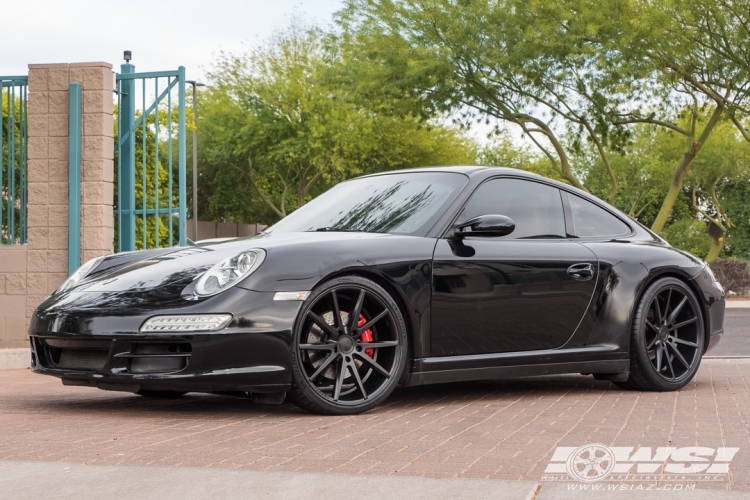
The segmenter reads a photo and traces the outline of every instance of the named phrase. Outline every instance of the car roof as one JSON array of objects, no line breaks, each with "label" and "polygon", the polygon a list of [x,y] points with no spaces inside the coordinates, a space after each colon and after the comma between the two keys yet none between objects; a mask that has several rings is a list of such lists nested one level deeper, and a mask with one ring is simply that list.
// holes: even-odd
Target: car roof
[{"label": "car roof", "polygon": [[504,167],[484,166],[456,165],[458,166],[436,166],[388,171],[365,175],[360,177],[370,177],[397,174],[410,173],[428,173],[445,172],[462,174],[471,177],[479,176],[483,177],[487,177],[500,174],[524,176],[538,178],[545,178],[538,174],[518,169]]},{"label": "car roof", "polygon": [[480,181],[490,177],[507,175],[506,176],[524,177],[532,179],[540,180],[581,196],[599,203],[603,203],[603,201],[588,193],[569,184],[529,171],[514,168],[490,166],[436,166],[432,167],[428,167],[409,169],[403,169],[370,174],[358,177],[359,178],[408,173],[428,173],[445,172],[462,174]]}]

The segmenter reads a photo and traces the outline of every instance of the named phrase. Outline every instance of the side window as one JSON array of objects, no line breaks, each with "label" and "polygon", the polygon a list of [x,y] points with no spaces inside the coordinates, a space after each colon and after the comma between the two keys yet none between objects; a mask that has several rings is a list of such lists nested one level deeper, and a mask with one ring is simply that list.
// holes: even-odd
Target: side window
[{"label": "side window", "polygon": [[560,194],[557,188],[531,181],[516,179],[493,179],[482,184],[473,195],[462,212],[460,220],[464,221],[476,216],[492,214],[509,216],[515,223],[515,231],[506,237],[510,239],[531,238],[562,238],[566,237],[563,209]]},{"label": "side window", "polygon": [[579,237],[610,237],[626,235],[630,233],[631,229],[619,219],[596,205],[578,196],[571,194],[567,194],[572,214],[573,230],[573,234]]}]

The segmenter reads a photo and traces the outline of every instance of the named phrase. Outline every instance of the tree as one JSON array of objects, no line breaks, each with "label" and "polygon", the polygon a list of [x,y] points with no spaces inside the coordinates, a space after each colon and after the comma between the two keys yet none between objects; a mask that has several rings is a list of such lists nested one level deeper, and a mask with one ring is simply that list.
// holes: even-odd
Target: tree
[{"label": "tree", "polygon": [[530,150],[522,145],[513,143],[506,135],[498,135],[493,138],[493,140],[480,149],[478,154],[477,163],[481,165],[521,169],[560,181],[564,181],[559,174],[542,154],[537,151]]},{"label": "tree", "polygon": [[606,116],[604,102],[623,99],[629,86],[614,71],[601,71],[604,55],[601,42],[593,42],[589,32],[592,24],[598,25],[598,35],[615,35],[608,27],[616,27],[608,19],[609,9],[587,7],[582,15],[586,2],[568,2],[575,5],[563,5],[556,2],[421,0],[349,0],[338,19],[355,65],[350,66],[351,74],[367,74],[368,89],[387,100],[399,92],[406,92],[425,109],[461,113],[463,123],[469,126],[473,120],[485,120],[490,117],[516,125],[549,160],[559,176],[582,190],[587,188],[571,166],[570,155],[579,149],[583,140],[591,143],[609,174],[609,188],[605,197],[612,204],[617,193],[617,179],[611,164],[608,146],[619,148],[627,138],[627,130],[612,127]]},{"label": "tree", "polygon": [[730,231],[725,239],[724,249],[727,255],[746,259],[750,259],[750,182],[743,182],[730,186],[722,191],[726,206],[726,213],[732,221],[734,227]]},{"label": "tree", "polygon": [[562,0],[555,2],[456,0],[349,0],[338,21],[359,64],[352,71],[369,71],[372,92],[384,91],[384,96],[405,91],[425,108],[463,113],[464,118],[495,118],[518,125],[551,161],[560,176],[579,188],[585,181],[576,171],[570,158],[587,149],[587,139],[607,173],[608,186],[598,194],[613,203],[620,188],[612,154],[623,149],[637,124],[649,124],[683,136],[682,155],[675,161],[670,183],[651,227],[658,233],[664,229],[696,157],[722,119],[729,118],[748,140],[750,135],[742,124],[749,111],[744,105],[750,83],[747,43],[749,22],[748,0],[732,1],[648,0]]},{"label": "tree", "polygon": [[[202,109],[199,130],[204,165],[214,182],[214,191],[211,195],[211,210],[238,219],[246,219],[251,215],[270,221],[284,216],[293,209],[303,205],[316,193],[341,180],[366,173],[434,164],[473,163],[475,154],[472,144],[456,130],[415,116],[388,113],[370,106],[369,102],[354,89],[339,85],[333,75],[342,63],[336,52],[336,45],[316,29],[295,24],[272,37],[270,43],[240,55],[223,54],[209,76],[212,84],[202,94]],[[272,213],[259,207],[256,200],[260,200]]]},{"label": "tree", "polygon": [[750,145],[743,141],[736,129],[728,121],[718,125],[714,140],[707,144],[703,155],[696,159],[695,171],[686,182],[691,192],[692,205],[699,216],[707,225],[707,231],[713,241],[706,258],[710,263],[717,258],[723,248],[726,234],[735,227],[727,211],[726,192],[750,182]]},{"label": "tree", "polygon": [[[610,162],[617,177],[618,193],[613,205],[645,225],[650,225],[656,216],[660,202],[665,196],[671,175],[671,169],[674,159],[669,155],[664,155],[660,147],[663,137],[663,132],[653,125],[641,124],[631,128],[628,144],[617,150],[610,151]],[[573,168],[581,178],[585,179],[588,188],[592,194],[604,198],[610,189],[609,172],[592,145],[578,150],[571,160]]]},{"label": "tree", "polygon": [[[621,34],[604,44],[608,57],[621,62],[617,65],[627,71],[628,79],[651,86],[652,91],[644,94],[649,98],[644,102],[625,101],[619,107],[608,104],[611,123],[622,126],[637,123],[650,123],[683,136],[682,154],[675,165],[670,186],[652,226],[654,232],[661,233],[667,223],[693,163],[723,118],[729,118],[742,131],[740,116],[748,116],[743,104],[750,86],[750,76],[747,63],[737,64],[738,56],[746,50],[747,26],[740,14],[748,10],[747,0],[710,2],[705,0],[653,0],[646,2],[625,2],[627,8],[619,10],[614,18]],[[643,37],[636,36],[645,26],[648,30]]]}]

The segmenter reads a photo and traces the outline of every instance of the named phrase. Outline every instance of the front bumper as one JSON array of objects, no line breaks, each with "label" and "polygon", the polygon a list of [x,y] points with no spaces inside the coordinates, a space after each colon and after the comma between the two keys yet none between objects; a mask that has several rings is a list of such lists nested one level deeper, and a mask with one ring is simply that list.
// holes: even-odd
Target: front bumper
[{"label": "front bumper", "polygon": [[[205,392],[227,392],[269,393],[289,390],[291,382],[291,360],[292,328],[301,302],[273,302],[273,294],[231,288],[221,299],[185,303],[182,307],[152,307],[122,315],[122,309],[81,309],[41,305],[35,313],[30,330],[32,356],[31,371],[61,378],[64,384],[91,386],[103,389],[136,392],[140,390],[167,390]],[[221,331],[209,333],[176,333],[140,334],[138,329],[146,319],[158,314],[203,314],[231,312],[235,317],[228,327]]]},{"label": "front bumper", "polygon": [[714,282],[704,268],[702,272],[692,279],[699,287],[702,292],[698,298],[702,303],[705,318],[706,336],[704,355],[718,344],[722,337],[724,332],[724,320],[726,303],[724,290],[718,283]]}]

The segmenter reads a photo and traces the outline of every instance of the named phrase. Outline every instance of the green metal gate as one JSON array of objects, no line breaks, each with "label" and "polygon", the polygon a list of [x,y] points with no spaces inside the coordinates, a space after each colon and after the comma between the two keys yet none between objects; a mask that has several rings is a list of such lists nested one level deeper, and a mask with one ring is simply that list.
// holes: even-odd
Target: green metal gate
[{"label": "green metal gate", "polygon": [[28,78],[24,76],[0,76],[0,227],[0,245],[26,244],[27,236],[27,119],[28,97]]},{"label": "green metal gate", "polygon": [[117,93],[115,208],[115,251],[120,252],[186,244],[186,145],[185,68],[181,67],[174,71],[136,73],[134,64],[122,64],[120,73],[116,75]]}]

